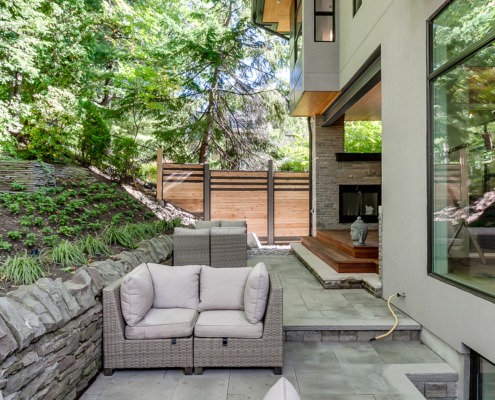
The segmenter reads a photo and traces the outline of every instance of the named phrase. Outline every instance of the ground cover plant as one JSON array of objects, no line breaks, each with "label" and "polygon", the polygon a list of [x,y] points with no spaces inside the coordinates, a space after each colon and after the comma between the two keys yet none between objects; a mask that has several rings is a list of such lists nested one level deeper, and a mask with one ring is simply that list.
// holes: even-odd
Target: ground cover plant
[{"label": "ground cover plant", "polygon": [[104,181],[89,182],[85,181],[77,182],[59,181],[56,187],[29,194],[17,186],[14,192],[0,194],[0,292],[4,292],[22,284],[29,284],[44,276],[68,278],[77,268],[94,260],[103,259],[122,250],[135,248],[140,241],[169,232],[181,223],[180,219],[160,222],[150,210],[115,183]]}]

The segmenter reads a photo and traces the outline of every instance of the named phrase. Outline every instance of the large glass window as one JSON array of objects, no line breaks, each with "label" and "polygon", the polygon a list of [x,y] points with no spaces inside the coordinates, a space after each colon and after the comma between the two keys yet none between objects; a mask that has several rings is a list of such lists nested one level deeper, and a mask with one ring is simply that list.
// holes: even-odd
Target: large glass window
[{"label": "large glass window", "polygon": [[472,352],[471,363],[472,366],[471,371],[471,400],[493,400],[495,397],[495,365],[475,352]]},{"label": "large glass window", "polygon": [[[492,25],[495,11],[492,0],[458,0],[452,2],[431,21],[431,53],[433,61],[430,66],[430,115],[431,119],[430,136],[431,172],[430,176],[431,246],[431,258],[432,272],[459,284],[489,295],[495,295],[495,145],[495,35],[493,31],[480,36],[473,36],[470,40],[458,32],[470,32],[484,20],[487,12],[492,14]],[[463,19],[458,18],[460,9],[464,10]],[[462,7],[476,3],[476,7]],[[464,37],[464,42],[459,41],[457,37]]]},{"label": "large glass window", "polygon": [[320,42],[335,42],[335,30],[334,7],[334,0],[315,0],[315,41]]}]

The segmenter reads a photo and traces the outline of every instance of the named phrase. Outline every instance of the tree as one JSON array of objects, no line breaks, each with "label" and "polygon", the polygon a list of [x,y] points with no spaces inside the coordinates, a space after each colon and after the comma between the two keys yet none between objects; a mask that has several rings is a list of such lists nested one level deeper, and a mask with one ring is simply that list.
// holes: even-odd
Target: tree
[{"label": "tree", "polygon": [[382,135],[381,137],[382,129],[381,121],[352,121],[345,123],[345,139],[344,148],[345,152],[356,153],[381,153]]},{"label": "tree", "polygon": [[82,125],[82,131],[79,140],[79,146],[81,153],[81,161],[84,166],[94,165],[97,166],[101,166],[107,155],[107,152],[111,142],[111,137],[110,130],[101,116],[96,106],[92,102],[87,102],[84,104],[85,116]]},{"label": "tree", "polygon": [[183,159],[194,159],[201,163],[216,159],[220,168],[241,168],[248,158],[251,162],[262,152],[268,152],[270,142],[267,127],[266,105],[270,98],[269,93],[277,88],[268,83],[275,80],[274,74],[284,63],[283,46],[278,39],[270,38],[252,25],[249,20],[249,5],[247,1],[217,0],[207,3],[196,3],[193,11],[183,7],[176,15],[177,20],[171,20],[169,28],[173,31],[168,47],[172,49],[167,60],[169,67],[179,72],[174,78],[180,88],[178,103],[161,116],[160,126],[155,133],[167,150],[167,143],[180,144]]}]

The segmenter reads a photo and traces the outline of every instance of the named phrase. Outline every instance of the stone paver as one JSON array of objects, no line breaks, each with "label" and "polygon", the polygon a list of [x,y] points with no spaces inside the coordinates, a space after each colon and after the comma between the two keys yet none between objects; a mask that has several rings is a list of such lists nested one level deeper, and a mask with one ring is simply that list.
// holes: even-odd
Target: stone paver
[{"label": "stone paver", "polygon": [[[386,313],[386,302],[373,296],[363,289],[340,290],[323,288],[295,256],[287,254],[249,256],[248,265],[253,266],[260,261],[264,261],[270,271],[281,273],[284,290],[284,326],[293,341],[284,342],[284,362],[283,375],[292,382],[303,400],[321,400],[331,398],[335,400],[416,400],[424,398],[418,389],[433,393],[448,392],[441,384],[458,379],[455,371],[445,363],[431,350],[417,341],[397,341],[401,336],[391,336],[385,341],[368,342],[376,330],[387,331],[393,323],[392,317]],[[80,400],[109,400],[122,398],[176,400],[261,400],[269,387],[279,379],[270,368],[244,369],[213,369],[205,368],[203,376],[185,376],[181,369],[161,370],[118,371],[111,377],[99,376]],[[417,323],[399,311],[400,328],[419,329]]]}]

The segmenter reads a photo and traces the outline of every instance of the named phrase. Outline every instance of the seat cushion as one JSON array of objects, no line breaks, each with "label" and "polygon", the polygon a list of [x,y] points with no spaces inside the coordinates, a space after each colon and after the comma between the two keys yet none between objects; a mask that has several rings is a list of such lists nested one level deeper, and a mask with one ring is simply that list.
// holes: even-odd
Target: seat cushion
[{"label": "seat cushion", "polygon": [[300,400],[300,397],[295,389],[291,383],[284,377],[282,377],[274,384],[266,394],[262,400]]},{"label": "seat cushion", "polygon": [[245,285],[249,274],[252,268],[248,267],[232,268],[215,268],[207,266],[203,266],[201,270],[200,281],[200,301],[198,311],[219,310],[243,310],[244,294]]},{"label": "seat cushion", "polygon": [[148,265],[153,284],[154,294],[153,308],[187,308],[197,310],[199,302],[199,275],[202,267],[198,265],[174,266],[175,267],[149,263]]},{"label": "seat cushion", "polygon": [[196,229],[209,229],[213,227],[219,227],[221,226],[221,222],[219,220],[215,221],[204,221],[198,220],[195,225]]},{"label": "seat cushion", "polygon": [[246,227],[214,227],[210,229],[210,236],[220,236],[231,235],[246,234]]},{"label": "seat cushion", "polygon": [[244,220],[222,220],[220,226],[223,227],[246,227],[246,221]]},{"label": "seat cushion", "polygon": [[214,310],[201,312],[195,326],[194,333],[196,337],[212,337],[245,338],[261,338],[263,334],[263,323],[252,324],[246,319],[244,311],[230,310]]},{"label": "seat cushion", "polygon": [[254,267],[252,269],[249,275],[245,286],[244,295],[244,308],[247,320],[251,323],[255,324],[261,321],[265,313],[269,290],[269,277],[268,272],[264,263],[260,262]]},{"label": "seat cushion", "polygon": [[158,339],[169,338],[188,337],[192,334],[194,326],[198,316],[198,312],[196,310],[176,308],[166,309],[161,309],[151,308],[141,321],[133,326],[126,326],[125,331],[126,339]]},{"label": "seat cushion", "polygon": [[151,276],[148,268],[146,264],[141,264],[123,278],[120,289],[122,313],[127,325],[133,326],[139,322],[146,314],[152,306],[154,297],[154,290]]}]

